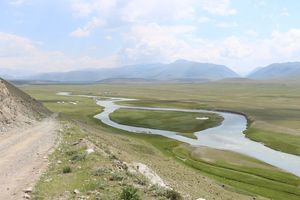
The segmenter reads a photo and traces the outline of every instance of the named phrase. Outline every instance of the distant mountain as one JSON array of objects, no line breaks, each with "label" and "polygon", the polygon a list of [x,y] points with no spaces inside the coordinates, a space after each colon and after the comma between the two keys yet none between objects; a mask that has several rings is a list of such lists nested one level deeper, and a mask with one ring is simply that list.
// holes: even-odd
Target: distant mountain
[{"label": "distant mountain", "polygon": [[9,79],[17,79],[21,78],[25,76],[28,76],[34,73],[34,72],[27,69],[26,70],[18,69],[12,69],[4,68],[0,67],[0,75],[2,78]]},{"label": "distant mountain", "polygon": [[222,79],[227,78],[239,77],[240,76],[225,66],[208,63],[193,62],[185,60],[179,60],[169,64],[154,63],[156,64],[133,65],[116,68],[108,69],[86,70],[75,71],[60,73],[50,73],[40,74],[35,76],[27,77],[27,79],[45,81],[75,82],[92,82],[105,80],[120,79],[137,79],[165,81],[168,80],[218,80]]},{"label": "distant mountain", "polygon": [[286,63],[278,63],[272,64],[262,68],[260,68],[251,73],[248,77],[248,78],[253,79],[267,80],[274,79],[293,79],[299,77],[300,77],[300,62],[288,62]]}]

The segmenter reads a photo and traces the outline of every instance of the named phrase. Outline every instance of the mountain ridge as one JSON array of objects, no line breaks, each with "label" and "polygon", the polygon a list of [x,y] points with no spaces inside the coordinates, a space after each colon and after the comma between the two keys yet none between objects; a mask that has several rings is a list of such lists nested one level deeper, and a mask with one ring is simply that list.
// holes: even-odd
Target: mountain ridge
[{"label": "mountain ridge", "polygon": [[285,62],[283,63],[275,63],[265,66],[267,67],[262,67],[255,70],[247,76],[247,78],[261,80],[269,80],[284,79],[300,77],[300,62]]},{"label": "mountain ridge", "polygon": [[167,64],[156,63],[152,64],[133,65],[129,65],[117,68],[106,68],[91,70],[81,70],[58,73],[45,73],[30,77],[27,77],[27,79],[38,80],[50,81],[71,82],[95,82],[108,79],[137,79],[158,80],[160,81],[165,80],[181,80],[194,79],[219,80],[225,78],[230,78],[239,77],[239,75],[224,65],[220,65],[208,63],[202,63],[184,60],[178,60],[174,62]]},{"label": "mountain ridge", "polygon": [[[255,80],[280,80],[285,79],[298,80],[300,76],[300,62],[293,62],[273,63],[264,67],[258,67],[256,68],[246,76],[241,76],[229,68],[224,65],[191,61],[180,59],[168,64],[159,63],[145,64],[127,65],[120,67],[114,68],[86,69],[76,70],[65,72],[54,72],[42,73],[30,76],[26,74],[22,77],[20,75],[16,76],[7,76],[5,77],[15,81],[30,81],[44,83],[54,83],[58,82],[65,83],[81,83],[108,82],[123,81],[130,82],[136,80],[139,82],[199,82],[218,81],[224,79],[239,78],[243,78]],[[6,72],[3,68],[0,72],[0,75]]]}]

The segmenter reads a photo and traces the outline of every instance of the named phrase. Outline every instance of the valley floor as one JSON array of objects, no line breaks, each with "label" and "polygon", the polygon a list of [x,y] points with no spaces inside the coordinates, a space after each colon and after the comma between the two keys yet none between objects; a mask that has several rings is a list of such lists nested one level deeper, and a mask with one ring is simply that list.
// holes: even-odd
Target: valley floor
[{"label": "valley floor", "polygon": [[[57,134],[56,133],[59,127],[58,123],[53,116],[26,128],[20,128],[14,129],[0,136],[0,158],[1,156],[0,165],[0,199],[23,199],[25,194],[23,191],[34,185],[35,181],[37,181],[42,172],[47,168],[47,156],[55,144]],[[28,191],[29,194],[32,191]]]},{"label": "valley floor", "polygon": [[[208,84],[164,85],[113,85],[46,85],[26,86],[22,88],[37,99],[43,102],[47,108],[54,112],[60,113],[59,118],[63,124],[62,133],[62,141],[60,145],[51,156],[48,171],[44,174],[36,185],[33,192],[33,199],[73,199],[77,197],[83,199],[92,199],[98,197],[102,199],[119,199],[128,186],[134,186],[142,199],[170,199],[158,187],[154,191],[144,179],[130,173],[126,170],[119,169],[117,163],[142,163],[150,168],[185,199],[194,200],[198,198],[227,200],[238,199],[275,199],[280,200],[293,199],[298,200],[300,195],[299,190],[300,178],[289,174],[251,158],[230,152],[211,149],[195,148],[163,137],[129,133],[107,126],[92,117],[97,114],[102,112],[103,108],[97,105],[93,99],[78,97],[57,96],[56,93],[63,91],[86,95],[124,97],[142,100],[133,102],[123,102],[128,105],[154,107],[165,107],[195,109],[227,110],[246,114],[249,119],[249,129],[245,134],[250,138],[256,141],[262,142],[271,148],[292,154],[299,155],[300,138],[299,133],[300,128],[299,85],[266,84],[256,83],[212,83]],[[92,142],[95,152],[86,156]],[[88,141],[86,145],[80,145],[81,141]],[[102,155],[104,151],[108,156]]]}]

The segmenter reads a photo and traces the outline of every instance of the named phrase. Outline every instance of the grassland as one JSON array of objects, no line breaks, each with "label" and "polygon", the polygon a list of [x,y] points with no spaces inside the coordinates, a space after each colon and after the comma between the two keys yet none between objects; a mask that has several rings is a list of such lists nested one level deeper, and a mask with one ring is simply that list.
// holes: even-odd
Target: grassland
[{"label": "grassland", "polygon": [[[62,133],[62,143],[51,156],[49,169],[47,173],[43,175],[36,187],[33,194],[34,199],[109,199],[114,200],[121,199],[122,192],[132,188],[137,199],[157,199],[167,200],[171,192],[170,190],[157,186],[151,186],[146,178],[139,174],[129,171],[126,164],[120,159],[119,159],[115,149],[110,148],[101,143],[99,138],[94,141],[94,135],[90,135],[89,131],[82,129],[78,126],[67,121],[63,121],[64,125],[64,129]],[[88,154],[86,149],[93,149],[95,152]],[[172,194],[178,194],[173,191]]]},{"label": "grassland", "polygon": [[[76,97],[68,97],[56,96],[51,89],[37,91],[35,87],[27,91],[30,91],[42,100],[47,107],[54,111],[60,112],[60,120],[64,125],[61,135],[61,144],[51,156],[49,170],[41,179],[34,190],[33,199],[51,199],[55,198],[68,199],[80,198],[80,197],[92,199],[98,198],[105,199],[119,199],[122,190],[128,186],[132,185],[138,188],[138,194],[143,199],[169,199],[164,189],[154,186],[151,187],[145,178],[127,173],[126,170],[119,171],[118,162],[125,163],[140,162],[146,164],[157,173],[176,191],[180,192],[184,199],[195,199],[200,197],[208,199],[248,199],[256,194],[246,194],[233,192],[232,190],[237,191],[228,185],[225,189],[221,184],[211,179],[179,162],[169,154],[169,150],[176,146],[181,145],[178,142],[161,137],[133,134],[113,129],[102,124],[91,116],[89,112],[98,112],[102,109],[91,99]],[[86,155],[85,150],[91,146],[95,149],[95,154]],[[73,101],[78,101],[77,106],[67,102]],[[65,168],[70,167],[70,172],[64,173]],[[111,178],[115,174],[124,178]],[[74,194],[75,189],[81,192],[78,195]],[[57,104],[63,101],[66,103]]]},{"label": "grassland", "polygon": [[[47,107],[56,112],[61,112],[61,117],[65,120],[73,122],[88,134],[89,140],[110,147],[114,147],[117,157],[124,159],[126,162],[135,161],[146,163],[151,167],[187,199],[195,199],[201,197],[208,199],[248,199],[254,196],[258,199],[262,197],[274,199],[299,199],[299,178],[281,171],[254,159],[230,152],[213,150],[214,149],[199,150],[175,141],[161,137],[127,133],[104,125],[92,118],[93,114],[100,112],[101,108],[95,105],[93,100],[76,97],[60,97],[53,94],[60,91],[68,91],[80,94],[89,94],[139,98],[143,100],[130,104],[151,106],[190,108],[202,108],[228,110],[245,113],[252,120],[247,136],[266,143],[270,147],[299,155],[297,148],[288,148],[289,140],[293,140],[292,146],[299,147],[299,131],[300,107],[299,102],[300,94],[298,85],[294,85],[259,83],[221,83],[190,85],[129,85],[49,86],[31,86],[22,88],[44,102]],[[77,106],[67,103],[58,105],[57,101],[78,101]],[[54,176],[50,167],[48,177]],[[42,189],[38,190],[40,195],[45,194]],[[100,166],[102,161],[94,161]],[[76,176],[72,172],[69,176]],[[88,167],[86,171],[92,171]],[[86,174],[86,178],[91,177]]]},{"label": "grassland", "polygon": [[[178,132],[181,135],[192,138],[197,138],[193,133],[199,131],[219,125],[222,122],[223,118],[215,114],[203,113],[190,113],[171,111],[155,111],[139,110],[127,109],[121,108],[114,112],[115,113],[110,114],[110,118],[115,121],[121,124],[129,125],[139,127],[144,127],[148,128],[166,130]],[[200,120],[196,118],[207,117],[209,118],[206,120]]]}]

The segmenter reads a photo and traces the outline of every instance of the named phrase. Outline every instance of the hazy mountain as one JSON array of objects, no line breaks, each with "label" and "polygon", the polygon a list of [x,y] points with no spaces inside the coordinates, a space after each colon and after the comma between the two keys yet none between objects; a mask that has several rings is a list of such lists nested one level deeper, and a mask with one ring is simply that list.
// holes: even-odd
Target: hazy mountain
[{"label": "hazy mountain", "polygon": [[191,79],[196,80],[219,80],[225,78],[238,77],[238,75],[234,72],[225,66],[207,63],[202,63],[194,62],[183,60],[179,60],[169,64],[154,63],[156,64],[133,65],[110,69],[85,70],[75,71],[60,73],[47,73],[29,77],[26,79],[41,80],[53,81],[70,82],[91,82],[104,80],[109,79],[134,79],[157,80],[187,80]]},{"label": "hazy mountain", "polygon": [[0,77],[7,79],[18,79],[24,77],[24,76],[28,76],[34,73],[35,72],[25,69],[27,70],[17,69],[12,69],[4,68],[0,67]]},{"label": "hazy mountain", "polygon": [[255,79],[267,80],[268,79],[286,79],[291,78],[300,77],[300,62],[288,62],[286,63],[278,63],[272,64],[254,71],[248,77],[248,78]]},{"label": "hazy mountain", "polygon": [[208,63],[202,63],[194,62],[183,60],[179,60],[177,61],[172,63],[164,66],[165,67],[161,70],[160,74],[158,74],[156,78],[159,79],[167,79],[171,80],[176,79],[196,79],[219,80],[221,79],[235,77],[239,77],[239,75],[234,72],[230,69],[223,65],[219,65]]}]

